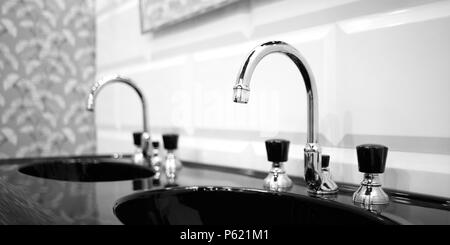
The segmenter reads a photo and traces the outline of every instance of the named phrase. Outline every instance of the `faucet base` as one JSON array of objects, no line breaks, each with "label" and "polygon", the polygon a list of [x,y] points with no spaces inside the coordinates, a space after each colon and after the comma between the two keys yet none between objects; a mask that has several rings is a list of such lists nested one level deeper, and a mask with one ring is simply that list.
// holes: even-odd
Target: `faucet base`
[{"label": "faucet base", "polygon": [[337,185],[330,177],[325,174],[328,172],[324,172],[322,178],[322,182],[319,188],[315,189],[308,189],[308,194],[315,196],[328,195],[334,195],[338,193],[339,189]]},{"label": "faucet base", "polygon": [[319,144],[315,143],[307,143],[304,150],[305,168],[305,181],[308,189],[308,193],[314,195],[326,195],[335,194],[338,192],[338,188],[337,184],[333,181],[329,172],[326,168],[322,168],[322,162],[321,149]]},{"label": "faucet base", "polygon": [[364,179],[357,191],[353,195],[353,199],[354,203],[361,204],[365,206],[376,205],[383,205],[389,203],[389,197],[384,191],[381,186],[378,174],[365,174]]},{"label": "faucet base", "polygon": [[316,189],[308,189],[308,193],[311,195],[333,195],[338,193],[339,189],[337,185],[333,180],[329,179],[324,179],[321,184],[320,188]]},{"label": "faucet base", "polygon": [[281,192],[290,190],[293,186],[293,182],[292,181],[286,173],[283,168],[281,163],[279,167],[273,167],[270,171],[268,175],[264,180],[264,184],[263,185],[264,189],[272,191],[276,191]]}]

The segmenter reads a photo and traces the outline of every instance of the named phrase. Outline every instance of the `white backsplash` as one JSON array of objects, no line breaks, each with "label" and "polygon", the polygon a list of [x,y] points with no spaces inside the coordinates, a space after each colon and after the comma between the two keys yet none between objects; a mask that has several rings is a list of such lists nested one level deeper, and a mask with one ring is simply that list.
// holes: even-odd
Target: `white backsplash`
[{"label": "white backsplash", "polygon": [[[176,129],[182,133],[179,153],[182,159],[206,163],[264,170],[268,169],[263,142],[268,138],[284,136],[293,142],[287,167],[288,174],[303,176],[302,149],[306,137],[297,138],[306,132],[306,99],[304,86],[299,73],[289,59],[280,55],[272,55],[264,59],[257,68],[252,79],[252,93],[248,106],[232,103],[232,89],[239,67],[250,50],[260,42],[278,39],[294,45],[307,59],[316,78],[319,96],[320,139],[326,153],[331,155],[333,175],[337,181],[359,183],[361,175],[357,170],[355,145],[362,143],[379,143],[390,147],[384,183],[386,187],[427,194],[450,197],[450,1],[427,1],[419,0],[397,1],[299,1],[292,0],[274,1],[251,1],[245,0],[217,12],[159,32],[142,35],[140,31],[138,1],[123,1],[97,0],[97,59],[98,77],[117,72],[133,78],[144,91],[148,101],[150,127],[154,129],[154,138],[160,138],[160,133]],[[116,85],[105,89],[97,102],[98,152],[132,152],[131,131],[141,129],[141,108],[133,90]]]}]

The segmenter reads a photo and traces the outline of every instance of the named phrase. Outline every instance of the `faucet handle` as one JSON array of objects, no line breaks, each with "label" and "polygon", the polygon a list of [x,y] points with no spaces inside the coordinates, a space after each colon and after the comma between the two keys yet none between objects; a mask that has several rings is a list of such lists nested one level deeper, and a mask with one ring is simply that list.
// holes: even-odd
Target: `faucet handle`
[{"label": "faucet handle", "polygon": [[267,140],[265,143],[266,146],[267,156],[268,161],[278,163],[285,162],[288,160],[289,146],[290,142],[286,140],[280,139],[270,139],[272,140]]},{"label": "faucet handle", "polygon": [[133,141],[134,145],[136,145],[138,147],[142,146],[141,145],[142,136],[142,132],[133,132]]},{"label": "faucet handle", "polygon": [[178,141],[179,135],[177,134],[164,134],[162,135],[164,146],[164,148],[167,150],[176,150],[178,147]]},{"label": "faucet handle", "polygon": [[353,195],[353,201],[362,207],[370,210],[374,209],[372,205],[384,205],[389,203],[389,196],[384,192],[379,175],[385,172],[385,168],[388,149],[386,146],[373,144],[358,145],[357,148],[358,166],[360,172],[364,173],[364,178],[359,188]]},{"label": "faucet handle", "polygon": [[358,163],[359,171],[363,173],[375,174],[379,174],[384,173],[386,164],[386,160],[388,151],[388,147],[382,145],[372,144],[366,144],[357,146],[357,151]]},{"label": "faucet handle", "polygon": [[272,162],[272,167],[268,175],[264,180],[264,184],[263,185],[265,189],[273,191],[285,191],[291,189],[293,185],[292,181],[286,173],[283,166],[283,162],[286,162],[288,159],[289,146],[290,142],[286,140],[280,139],[272,139],[265,142],[267,154],[268,161]]}]

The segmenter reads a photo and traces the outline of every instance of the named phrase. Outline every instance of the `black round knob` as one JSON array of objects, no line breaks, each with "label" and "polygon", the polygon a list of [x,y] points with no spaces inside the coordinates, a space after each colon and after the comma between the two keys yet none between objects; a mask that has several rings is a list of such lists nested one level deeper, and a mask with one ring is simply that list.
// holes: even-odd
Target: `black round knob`
[{"label": "black round knob", "polygon": [[155,148],[159,148],[160,143],[158,142],[160,141],[152,141],[152,147]]},{"label": "black round knob", "polygon": [[134,145],[138,146],[139,147],[141,146],[141,142],[142,132],[134,132],[133,135],[133,139]]},{"label": "black round knob", "polygon": [[329,167],[330,157],[329,155],[322,155],[322,168],[327,168]]},{"label": "black round knob", "polygon": [[382,145],[370,144],[361,145],[357,146],[357,152],[359,171],[363,173],[371,173],[375,174],[380,173],[384,173],[386,164],[386,160],[388,151],[388,147]]},{"label": "black round knob", "polygon": [[286,140],[280,139],[270,139],[272,140],[267,140],[265,143],[266,146],[267,156],[268,161],[277,163],[286,162],[288,159],[289,146],[290,142]]},{"label": "black round knob", "polygon": [[167,150],[176,150],[178,146],[178,141],[179,135],[177,134],[163,134],[162,139],[163,137],[164,148]]}]

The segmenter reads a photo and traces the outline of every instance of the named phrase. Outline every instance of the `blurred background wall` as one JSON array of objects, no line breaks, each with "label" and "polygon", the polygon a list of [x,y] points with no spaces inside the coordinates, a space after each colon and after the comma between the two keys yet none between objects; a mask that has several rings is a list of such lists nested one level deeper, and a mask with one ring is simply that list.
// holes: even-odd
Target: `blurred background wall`
[{"label": "blurred background wall", "polygon": [[5,0],[0,2],[0,80],[2,81],[0,89],[0,158],[78,154],[95,152],[96,145],[95,136],[94,116],[86,112],[84,107],[87,92],[95,77],[95,0],[78,0],[74,1],[54,0],[39,0],[27,1]]}]

